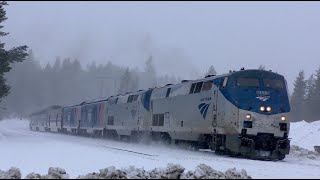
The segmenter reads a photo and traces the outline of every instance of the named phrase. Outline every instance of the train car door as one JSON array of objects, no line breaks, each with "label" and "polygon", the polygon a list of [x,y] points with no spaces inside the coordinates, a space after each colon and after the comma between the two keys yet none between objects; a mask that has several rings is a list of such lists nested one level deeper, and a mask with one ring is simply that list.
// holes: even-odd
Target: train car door
[{"label": "train car door", "polygon": [[[220,81],[219,86],[217,90],[217,101],[216,99],[217,105],[217,111],[216,109],[217,115],[216,114],[217,120],[217,126],[220,127],[225,127],[229,125],[226,120],[226,110],[229,110],[227,106],[226,101],[221,93],[226,87],[228,81],[228,77],[225,77]],[[219,98],[219,94],[221,95]]]},{"label": "train car door", "polygon": [[99,103],[99,114],[98,112],[99,120],[99,128],[103,128],[101,129],[105,128],[104,120],[105,118],[104,119],[105,109],[105,102],[103,101]]},{"label": "train car door", "polygon": [[212,123],[213,127],[216,127],[217,125],[217,106],[218,102],[217,104],[218,100],[218,89],[216,88],[214,88],[213,95],[213,117],[212,115],[213,120]]},{"label": "train car door", "polygon": [[141,103],[140,98],[141,100],[141,94],[136,94],[134,98],[134,108],[132,109],[133,111],[131,112],[134,118],[134,121],[136,125],[133,126],[138,128],[137,129],[138,131],[140,130],[139,125],[141,116],[140,118],[140,108],[138,107],[141,107]]},{"label": "train car door", "polygon": [[49,118],[48,116],[48,127],[50,128],[51,115],[50,111],[48,114]]}]

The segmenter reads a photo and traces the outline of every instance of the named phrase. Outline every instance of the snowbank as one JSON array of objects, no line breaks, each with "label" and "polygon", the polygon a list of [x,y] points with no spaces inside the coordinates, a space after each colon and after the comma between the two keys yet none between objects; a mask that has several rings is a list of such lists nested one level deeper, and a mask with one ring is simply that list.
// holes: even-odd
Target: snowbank
[{"label": "snowbank", "polygon": [[11,167],[8,171],[4,171],[0,170],[0,179],[21,179],[21,173],[19,169],[15,167]]},{"label": "snowbank", "polygon": [[224,173],[220,171],[215,170],[211,167],[207,165],[203,164],[201,164],[196,167],[195,171],[188,171],[184,177],[182,178],[185,179],[251,179],[251,176],[248,176],[246,171],[242,169],[239,173],[236,169],[236,168],[229,169]]},{"label": "snowbank", "polygon": [[39,175],[41,174],[31,173],[27,175],[25,179],[42,179],[41,175]]},{"label": "snowbank", "polygon": [[47,175],[43,175],[41,176],[40,174],[34,173],[33,172],[27,175],[26,178],[27,179],[69,179],[69,175],[66,173],[65,169],[57,167],[50,167],[48,171],[48,174]]},{"label": "snowbank", "polygon": [[320,120],[318,121],[316,121],[309,123],[305,121],[301,121],[292,123],[290,123],[290,127],[289,138],[291,138],[291,145],[295,145],[311,151],[314,151],[314,146],[319,145],[320,145]]},{"label": "snowbank", "polygon": [[307,149],[305,149],[295,145],[292,145],[290,148],[290,155],[292,155],[305,158],[314,159],[320,158],[320,153],[319,153],[315,151],[311,151]]},{"label": "snowbank", "polygon": [[[127,168],[118,169],[113,166],[108,167],[104,169],[100,169],[98,173],[93,172],[86,175],[81,175],[76,178],[79,179],[213,179],[251,179],[251,176],[248,176],[246,171],[242,169],[239,173],[236,168],[228,169],[225,173],[215,170],[211,167],[207,165],[203,164],[198,165],[195,170],[184,173],[185,168],[178,164],[168,164],[166,168],[156,168],[149,171],[131,166]],[[27,175],[24,179],[69,179],[69,176],[63,168],[55,167],[50,167],[47,175],[41,175],[33,172]],[[0,179],[21,179],[21,174],[18,168],[13,167],[6,171],[0,171]]]},{"label": "snowbank", "polygon": [[78,176],[77,180],[78,179],[106,179],[104,178],[111,179],[251,179],[251,176],[248,176],[246,171],[242,169],[239,173],[235,168],[229,169],[224,173],[220,171],[215,170],[211,167],[207,165],[203,164],[198,165],[194,171],[189,171],[186,173],[184,173],[185,168],[178,164],[168,164],[166,168],[162,169],[163,168],[156,168],[147,172],[143,169],[135,168],[133,165],[126,169],[117,169],[113,166],[100,170],[100,173],[93,172],[83,176]]}]

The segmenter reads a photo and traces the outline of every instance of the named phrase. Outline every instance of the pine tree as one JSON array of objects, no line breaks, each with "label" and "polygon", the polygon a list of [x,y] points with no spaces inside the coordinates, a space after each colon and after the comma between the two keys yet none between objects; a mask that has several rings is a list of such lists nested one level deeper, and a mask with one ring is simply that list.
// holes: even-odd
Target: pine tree
[{"label": "pine tree", "polygon": [[[4,49],[5,43],[0,42],[0,102],[3,97],[4,97],[8,95],[10,90],[10,86],[6,84],[6,80],[4,77],[5,73],[10,72],[11,68],[10,64],[17,62],[21,62],[25,59],[27,55],[26,50],[27,50],[27,46],[22,46],[13,48],[10,50],[6,50]],[[2,23],[7,19],[6,15],[6,11],[4,10],[4,6],[9,4],[6,3],[8,2],[4,1],[0,2],[0,23]],[[10,33],[0,31],[0,37],[4,37]],[[3,28],[2,24],[1,26],[0,24],[0,29]]]},{"label": "pine tree", "polygon": [[157,85],[156,78],[156,73],[155,68],[153,62],[153,58],[151,55],[146,62],[145,73],[146,71],[147,84],[147,88],[155,87]]},{"label": "pine tree", "polygon": [[302,120],[303,116],[303,112],[305,98],[306,92],[306,83],[304,75],[304,71],[303,70],[299,72],[299,74],[294,83],[294,89],[291,98],[291,115],[293,120]]},{"label": "pine tree", "polygon": [[120,86],[119,90],[117,91],[121,94],[124,94],[128,92],[133,92],[137,90],[138,88],[138,77],[134,72],[130,72],[129,68],[127,68],[121,79]]},{"label": "pine tree", "polygon": [[313,120],[319,120],[320,118],[320,113],[319,109],[320,105],[320,66],[317,71],[316,69],[315,77],[314,86],[314,92],[312,97],[314,101],[313,107],[310,107],[314,110],[312,112],[313,114],[315,119]]},{"label": "pine tree", "polygon": [[209,68],[209,69],[205,74],[205,76],[210,75],[216,75],[217,73],[214,67],[213,66],[212,64]]},{"label": "pine tree", "polygon": [[261,70],[265,70],[265,65],[263,65],[261,64],[258,69]]},{"label": "pine tree", "polygon": [[310,101],[311,103],[311,101],[315,95],[315,81],[314,74],[311,74],[311,75],[307,81],[306,90],[306,98],[305,96],[306,102]]},{"label": "pine tree", "polygon": [[316,99],[319,100],[320,100],[320,66],[317,71],[316,69],[315,80],[315,84],[314,82],[315,90],[314,88],[315,93],[314,91],[315,95],[314,93]]},{"label": "pine tree", "polygon": [[308,121],[312,121],[310,120],[314,119],[313,113],[312,113],[314,108],[312,108],[316,105],[314,104],[315,88],[315,79],[313,74],[311,74],[311,75],[307,81],[306,91],[305,104],[305,112],[306,120]]}]

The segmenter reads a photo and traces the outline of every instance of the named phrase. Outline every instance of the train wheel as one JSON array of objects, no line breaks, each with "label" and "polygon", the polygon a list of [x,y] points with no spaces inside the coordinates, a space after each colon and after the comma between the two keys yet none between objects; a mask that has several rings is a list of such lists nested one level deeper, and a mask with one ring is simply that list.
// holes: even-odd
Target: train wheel
[{"label": "train wheel", "polygon": [[225,155],[225,151],[217,149],[215,150],[215,154],[220,155]]}]

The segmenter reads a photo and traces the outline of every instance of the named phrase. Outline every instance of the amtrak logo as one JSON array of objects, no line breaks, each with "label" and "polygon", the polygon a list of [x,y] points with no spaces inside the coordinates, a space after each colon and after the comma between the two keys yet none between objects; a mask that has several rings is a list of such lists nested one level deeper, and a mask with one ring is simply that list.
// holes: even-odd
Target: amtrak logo
[{"label": "amtrak logo", "polygon": [[198,107],[200,111],[200,112],[204,119],[206,118],[208,107],[209,107],[211,103],[207,104],[206,103],[202,103],[198,105]]},{"label": "amtrak logo", "polygon": [[261,101],[267,101],[270,97],[270,92],[268,91],[256,91],[257,95],[257,97],[255,97]]},{"label": "amtrak logo", "polygon": [[271,97],[263,97],[260,96],[256,97],[256,98],[262,101],[265,101],[269,99]]}]

